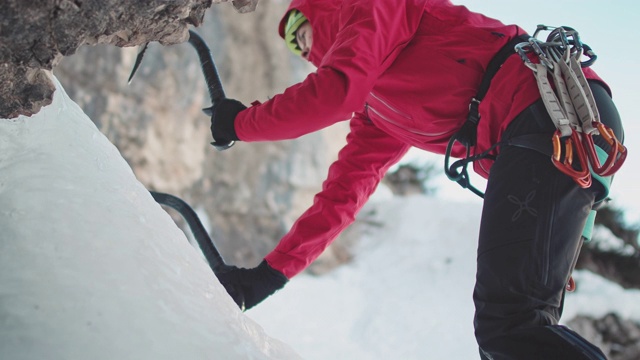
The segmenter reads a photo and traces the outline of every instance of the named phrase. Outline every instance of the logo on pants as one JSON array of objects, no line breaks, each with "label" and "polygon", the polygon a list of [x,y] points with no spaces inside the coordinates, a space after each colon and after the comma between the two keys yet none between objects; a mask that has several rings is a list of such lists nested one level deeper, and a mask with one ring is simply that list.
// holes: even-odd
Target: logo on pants
[{"label": "logo on pants", "polygon": [[518,208],[511,217],[511,221],[514,222],[520,218],[523,212],[527,212],[533,216],[533,217],[537,217],[537,210],[529,206],[531,202],[532,202],[536,195],[536,189],[527,194],[527,195],[524,201],[521,200],[517,197],[513,195],[508,195],[508,200],[518,206]]}]

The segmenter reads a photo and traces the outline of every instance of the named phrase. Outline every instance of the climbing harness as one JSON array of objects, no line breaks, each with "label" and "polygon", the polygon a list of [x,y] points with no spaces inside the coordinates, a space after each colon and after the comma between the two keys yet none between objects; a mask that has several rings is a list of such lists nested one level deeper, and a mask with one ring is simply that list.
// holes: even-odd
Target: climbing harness
[{"label": "climbing harness", "polygon": [[[485,158],[496,159],[491,153],[497,147],[506,143],[498,142],[482,153],[471,156],[471,147],[476,145],[477,126],[480,118],[478,111],[479,105],[487,91],[492,78],[508,56],[517,53],[527,67],[533,71],[545,107],[557,129],[552,136],[550,141],[552,146],[551,161],[557,169],[569,176],[583,189],[592,185],[592,173],[604,177],[612,176],[623,164],[628,152],[611,129],[601,122],[595,100],[582,69],[594,63],[597,57],[589,46],[581,42],[578,32],[569,27],[552,27],[539,24],[533,36],[522,35],[511,40],[491,61],[483,78],[477,95],[471,100],[467,120],[460,129],[449,141],[445,155],[445,173],[450,179],[459,183],[463,188],[467,188],[480,197],[485,195],[470,184],[467,164]],[[537,140],[525,135],[508,141],[508,144],[529,148],[546,153]],[[450,165],[449,161],[454,143],[459,142],[466,148],[466,156]],[[593,135],[600,135],[611,148],[607,151],[598,151],[593,140]],[[537,38],[541,31],[551,31],[545,42]],[[584,54],[588,60],[579,62]],[[600,157],[605,158],[602,163]]]},{"label": "climbing harness", "polygon": [[[568,26],[554,27],[538,25],[536,32],[527,41],[516,45],[515,49],[527,67],[533,71],[544,104],[557,130],[552,136],[553,152],[551,159],[555,167],[573,179],[580,186],[584,188],[591,186],[593,173],[603,177],[611,176],[621,167],[627,157],[627,150],[617,138],[612,130],[601,122],[595,100],[581,67],[588,67],[598,58],[589,46],[581,42],[578,32]],[[610,148],[603,163],[601,162],[593,140],[593,135],[600,135],[609,144]],[[540,32],[551,30],[545,42],[536,37]],[[586,55],[589,59],[580,63],[582,55]],[[553,86],[548,79],[553,79]],[[539,60],[534,62],[531,58]]]}]

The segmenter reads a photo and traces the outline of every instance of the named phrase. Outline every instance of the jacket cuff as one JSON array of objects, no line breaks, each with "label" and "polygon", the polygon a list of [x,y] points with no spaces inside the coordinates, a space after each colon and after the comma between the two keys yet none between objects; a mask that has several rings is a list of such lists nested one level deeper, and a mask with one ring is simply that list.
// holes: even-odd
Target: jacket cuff
[{"label": "jacket cuff", "polygon": [[266,260],[263,260],[258,267],[259,268],[266,273],[272,284],[277,285],[278,288],[282,288],[288,281],[289,279],[281,272],[271,267]]},{"label": "jacket cuff", "polygon": [[268,264],[271,268],[283,274],[287,279],[291,279],[291,278],[304,270],[306,266],[300,264],[298,259],[288,255],[279,252],[274,250],[265,257],[264,259]]}]

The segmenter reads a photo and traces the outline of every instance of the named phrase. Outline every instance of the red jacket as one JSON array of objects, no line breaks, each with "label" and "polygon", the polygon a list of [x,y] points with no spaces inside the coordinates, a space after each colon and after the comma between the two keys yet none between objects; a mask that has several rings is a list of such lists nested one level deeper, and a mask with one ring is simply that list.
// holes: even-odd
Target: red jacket
[{"label": "red jacket", "polygon": [[[302,82],[292,86],[263,104],[255,105],[240,113],[235,119],[235,131],[242,141],[258,141],[290,139],[327,127],[339,121],[350,119],[351,131],[337,161],[330,167],[328,176],[312,205],[297,221],[266,259],[271,266],[290,278],[305,269],[353,220],[390,166],[396,163],[412,146],[439,154],[444,153],[449,139],[465,121],[470,99],[475,95],[488,62],[507,41],[525,31],[514,25],[505,25],[498,21],[470,11],[462,6],[455,6],[447,0],[321,0],[293,0],[290,7],[300,10],[309,20],[313,29],[313,42],[310,60],[318,69]],[[479,125],[476,152],[482,152],[498,141],[504,129],[513,118],[540,97],[532,72],[515,55],[509,58],[494,78],[491,87],[480,107],[481,120]],[[486,177],[491,164],[485,161],[476,163],[475,171]],[[454,148],[454,156],[462,156],[463,148]],[[284,18],[280,25],[280,35],[283,35]],[[594,76],[587,70],[587,77]]]}]

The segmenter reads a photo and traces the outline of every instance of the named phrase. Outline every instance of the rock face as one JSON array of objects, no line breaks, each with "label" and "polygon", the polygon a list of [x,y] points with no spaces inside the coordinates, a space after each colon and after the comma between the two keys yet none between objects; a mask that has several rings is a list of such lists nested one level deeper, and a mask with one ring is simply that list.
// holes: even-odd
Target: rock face
[{"label": "rock face", "polygon": [[610,313],[599,319],[585,316],[579,316],[568,322],[568,325],[580,333],[593,343],[599,346],[605,353],[610,360],[635,360],[640,358],[640,324],[634,322],[626,319],[622,319],[614,313]]},{"label": "rock face", "polygon": [[[182,197],[210,222],[211,233],[228,262],[244,266],[256,265],[273,247],[294,221],[310,204],[346,136],[346,123],[296,140],[265,143],[238,143],[228,151],[218,152],[211,147],[210,120],[200,111],[210,103],[196,54],[189,44],[162,46],[155,41],[149,45],[142,63],[130,85],[126,83],[137,54],[137,48],[120,48],[102,45],[81,47],[73,56],[65,57],[53,71],[70,95],[118,148],[132,167],[139,180],[150,189],[171,193]],[[286,2],[264,1],[253,12],[240,15],[230,3],[213,6],[205,14],[201,26],[195,29],[211,48],[227,96],[248,104],[255,100],[263,101],[303,78],[312,68],[289,52],[277,32],[277,25],[287,6]],[[341,258],[330,250],[327,256]]]},{"label": "rock face", "polygon": [[[9,0],[3,1],[0,19],[0,77],[4,86],[0,89],[0,118],[9,118],[36,113],[41,107],[50,103],[54,86],[42,72],[55,67],[62,57],[74,54],[81,45],[108,44],[119,46],[134,46],[150,41],[158,41],[163,44],[174,44],[187,40],[188,25],[200,26],[205,10],[212,5],[212,0],[161,0],[139,1],[113,0],[64,0],[52,1],[36,0],[32,1]],[[239,12],[252,11],[259,0],[237,0],[232,2]],[[219,3],[227,0],[215,0]]]}]

